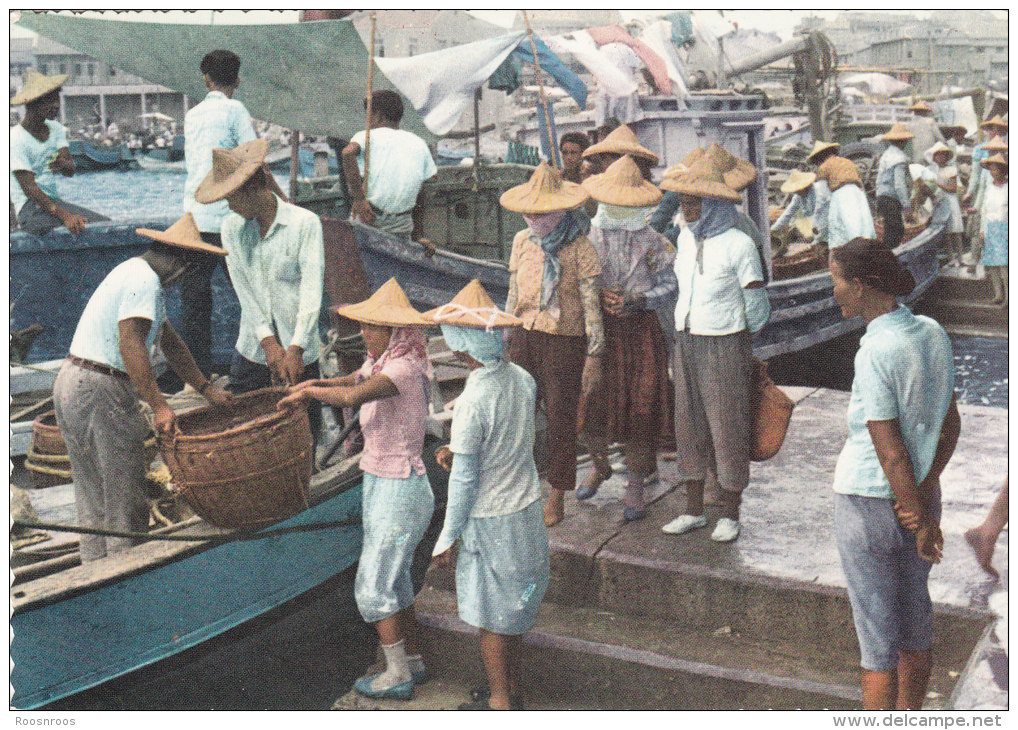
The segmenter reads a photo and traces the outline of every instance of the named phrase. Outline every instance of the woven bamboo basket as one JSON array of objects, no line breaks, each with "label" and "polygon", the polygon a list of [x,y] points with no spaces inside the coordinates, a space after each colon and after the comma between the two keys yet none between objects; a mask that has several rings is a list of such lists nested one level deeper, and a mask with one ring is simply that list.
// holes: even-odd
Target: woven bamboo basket
[{"label": "woven bamboo basket", "polygon": [[276,411],[276,405],[286,392],[280,388],[269,388],[238,396],[225,406],[207,406],[177,418],[179,432],[172,438],[160,438],[161,454],[180,496],[199,516],[217,527],[233,529],[256,529],[291,516],[307,508],[308,487],[312,468],[312,439],[306,411],[301,408]]},{"label": "woven bamboo basket", "polygon": [[56,421],[55,412],[51,410],[38,416],[33,422],[33,433],[32,446],[26,457],[25,467],[31,472],[31,481],[34,488],[45,488],[71,482],[71,468],[66,446]]}]

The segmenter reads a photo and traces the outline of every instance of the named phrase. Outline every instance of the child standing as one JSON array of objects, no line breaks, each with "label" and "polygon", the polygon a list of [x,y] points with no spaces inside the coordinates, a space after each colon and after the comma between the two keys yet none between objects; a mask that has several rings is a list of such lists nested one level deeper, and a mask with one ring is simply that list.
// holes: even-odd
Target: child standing
[{"label": "child standing", "polygon": [[395,279],[390,279],[369,300],[336,308],[340,315],[360,322],[368,356],[360,371],[340,378],[306,381],[290,388],[290,394],[280,402],[281,407],[304,407],[310,398],[339,407],[360,406],[360,422],[365,444],[360,463],[363,474],[363,544],[355,584],[355,600],[365,621],[375,624],[386,660],[386,671],[358,678],[353,687],[365,697],[412,700],[415,684],[426,680],[425,668],[416,643],[417,631],[410,569],[415,549],[429,527],[435,500],[421,456],[427,420],[430,366],[427,356],[426,319],[413,308]]},{"label": "child standing", "polygon": [[440,324],[448,347],[471,369],[463,392],[456,401],[450,446],[436,452],[440,464],[451,471],[446,519],[434,550],[437,564],[449,564],[453,543],[460,542],[456,571],[457,598],[460,618],[480,629],[480,648],[491,691],[474,690],[474,701],[459,706],[461,710],[522,709],[521,684],[522,635],[531,628],[549,581],[549,554],[547,533],[542,514],[541,493],[534,457],[536,382],[523,368],[504,359],[501,329],[520,324],[520,320],[497,309],[477,279],[466,286],[451,302],[425,314]]}]

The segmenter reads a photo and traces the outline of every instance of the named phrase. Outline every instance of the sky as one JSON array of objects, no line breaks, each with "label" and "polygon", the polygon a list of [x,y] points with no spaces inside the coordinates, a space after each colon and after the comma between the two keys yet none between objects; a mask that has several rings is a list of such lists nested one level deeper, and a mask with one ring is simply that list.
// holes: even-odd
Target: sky
[{"label": "sky", "polygon": [[[793,10],[723,10],[724,17],[744,27],[777,33],[784,40],[791,37],[794,28],[804,16],[819,15],[826,18],[835,18],[842,10],[820,10],[797,9]],[[216,15],[215,23],[229,24],[296,22],[296,10],[276,11],[252,11],[228,10]],[[109,14],[110,17],[161,22],[208,23],[213,12],[209,10],[200,10],[194,13],[179,11],[162,12],[144,11],[134,14]],[[514,20],[517,10],[468,10],[473,14],[494,24],[509,27]],[[624,20],[656,17],[672,11],[661,10],[620,11]],[[11,25],[11,37],[21,37],[33,35],[30,31]],[[913,11],[919,16],[930,11]]]}]

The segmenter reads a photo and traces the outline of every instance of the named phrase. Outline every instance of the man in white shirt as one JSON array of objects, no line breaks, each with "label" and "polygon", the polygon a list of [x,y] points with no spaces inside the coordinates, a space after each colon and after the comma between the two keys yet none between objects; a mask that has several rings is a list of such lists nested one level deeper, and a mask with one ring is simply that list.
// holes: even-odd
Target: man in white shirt
[{"label": "man in white shirt", "polygon": [[30,69],[26,74],[22,90],[11,99],[11,106],[25,104],[25,118],[10,130],[10,196],[17,222],[21,229],[35,235],[43,235],[63,224],[73,234],[79,234],[86,222],[109,220],[104,216],[62,200],[57,196],[55,172],[72,177],[75,169],[68,145],[66,128],[54,119],[60,114],[60,90],[68,75],[46,76]]},{"label": "man in white shirt", "polygon": [[[269,386],[274,382],[290,385],[319,376],[320,339],[318,329],[324,282],[324,247],[321,221],[314,213],[286,202],[270,189],[267,172],[263,164],[268,145],[265,140],[253,140],[232,150],[214,149],[212,169],[195,192],[196,200],[204,204],[226,199],[230,211],[222,221],[221,238],[224,249],[229,253],[228,269],[241,306],[240,327],[230,373],[230,391],[241,393]],[[320,408],[312,406],[308,410],[314,436],[320,428]]]},{"label": "man in white shirt", "polygon": [[368,183],[366,196],[362,176],[364,172],[366,135],[365,131],[357,132],[342,153],[343,172],[352,201],[351,218],[392,233],[407,235],[433,251],[431,244],[421,238],[421,211],[418,204],[421,188],[425,181],[436,174],[437,168],[424,141],[413,133],[397,128],[403,115],[403,104],[399,94],[389,90],[373,92],[370,125],[370,151],[368,157]]},{"label": "man in white shirt", "polygon": [[[250,115],[242,103],[232,98],[239,84],[240,58],[230,50],[213,50],[202,58],[200,67],[208,93],[205,99],[187,112],[184,123],[186,177],[182,208],[192,214],[204,241],[221,248],[220,227],[229,210],[225,201],[205,205],[195,201],[194,192],[212,168],[212,150],[216,148],[231,149],[256,138]],[[180,284],[181,316],[180,334],[201,367],[206,370],[212,367],[210,324],[212,308],[212,293],[211,280],[222,260],[220,256],[206,255],[186,273]],[[282,197],[281,192],[270,174],[272,190]],[[166,390],[175,390],[179,383],[165,382]]]},{"label": "man in white shirt", "polygon": [[[175,416],[156,384],[148,353],[157,340],[171,367],[212,403],[224,403],[230,395],[209,383],[166,318],[164,290],[174,285],[199,254],[217,255],[215,249],[203,243],[189,213],[164,232],[144,229],[136,231],[156,241],[144,254],[121,263],[110,272],[90,298],[76,328],[67,359],[58,373],[53,392],[57,422],[66,443],[73,476],[79,525],[121,532],[143,533],[147,530],[149,513],[144,484],[148,461],[143,444],[150,430],[139,404],[142,399],[152,408],[156,430],[162,435],[173,432]],[[81,561],[95,560],[137,544],[138,538],[81,534],[80,541]]]}]

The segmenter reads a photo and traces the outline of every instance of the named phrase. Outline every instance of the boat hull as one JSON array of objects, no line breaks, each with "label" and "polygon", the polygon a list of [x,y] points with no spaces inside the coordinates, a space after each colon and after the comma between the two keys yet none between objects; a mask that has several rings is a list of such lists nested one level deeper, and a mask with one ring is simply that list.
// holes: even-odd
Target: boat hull
[{"label": "boat hull", "polygon": [[[11,645],[13,706],[22,710],[39,707],[98,685],[174,655],[252,619],[312,589],[351,566],[359,557],[362,535],[360,524],[294,532],[259,539],[198,547],[176,554],[155,543],[129,550],[138,565],[134,571],[113,557],[13,588],[12,641]],[[360,481],[353,485],[273,528],[306,525],[359,518],[361,499]],[[53,595],[37,588],[45,581],[66,587]],[[119,572],[116,577],[90,581],[88,575],[100,575],[112,568]]]}]

